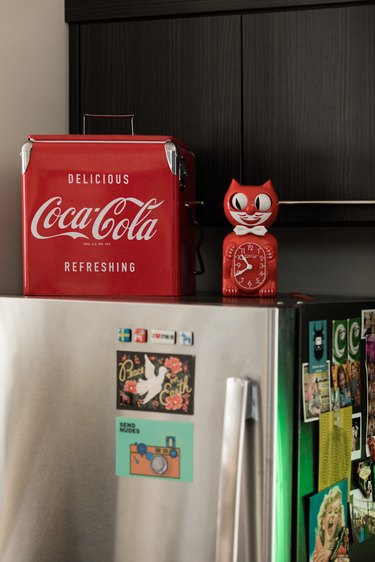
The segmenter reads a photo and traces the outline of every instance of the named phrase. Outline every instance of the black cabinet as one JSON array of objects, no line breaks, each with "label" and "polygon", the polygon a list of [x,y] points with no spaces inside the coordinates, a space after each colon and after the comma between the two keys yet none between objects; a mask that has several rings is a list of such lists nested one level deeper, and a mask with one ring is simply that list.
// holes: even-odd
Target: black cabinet
[{"label": "black cabinet", "polygon": [[[281,199],[306,200],[368,200],[375,197],[375,5],[367,5],[252,14],[243,17],[244,140],[243,177],[257,184],[269,176],[273,179]],[[375,206],[312,206],[305,207],[286,207],[282,209],[283,218],[290,221],[327,222],[331,220],[357,220],[374,218]]]},{"label": "black cabinet", "polygon": [[[207,200],[208,204],[204,211],[204,223],[213,225],[222,212],[222,194],[230,181],[234,170],[239,174],[241,149],[241,17],[230,16],[106,23],[82,24],[80,30],[80,74],[79,78],[80,114],[86,113],[103,114],[134,113],[136,132],[143,134],[172,134],[182,139],[197,156],[197,169],[198,197]],[[87,132],[124,132],[124,123],[116,120],[103,120],[87,119]]]},{"label": "black cabinet", "polygon": [[[195,152],[197,159],[197,198],[205,200],[207,204],[200,217],[204,225],[227,225],[222,210],[223,197],[232,177],[244,183],[261,183],[271,177],[282,201],[342,200],[342,205],[282,205],[280,212],[279,224],[308,224],[361,223],[375,219],[375,205],[350,204],[345,201],[373,199],[375,124],[375,3],[323,1],[318,2],[271,0],[206,1],[136,2],[88,0],[74,2],[66,0],[66,13],[70,26],[71,133],[82,131],[82,113],[134,113],[136,132],[143,134],[172,134],[180,138]],[[123,122],[91,120],[86,127],[88,132],[124,132]]]}]

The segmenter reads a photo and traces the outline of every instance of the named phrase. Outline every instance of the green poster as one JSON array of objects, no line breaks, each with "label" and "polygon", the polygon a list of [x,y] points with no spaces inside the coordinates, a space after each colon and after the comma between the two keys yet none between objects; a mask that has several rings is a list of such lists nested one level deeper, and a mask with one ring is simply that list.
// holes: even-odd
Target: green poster
[{"label": "green poster", "polygon": [[353,319],[348,319],[347,323],[348,341],[348,361],[355,361],[360,359],[360,345],[361,339],[360,322],[361,322],[360,318],[351,318]]},{"label": "green poster", "polygon": [[335,365],[345,365],[347,358],[347,320],[334,320],[332,323],[332,363]]}]

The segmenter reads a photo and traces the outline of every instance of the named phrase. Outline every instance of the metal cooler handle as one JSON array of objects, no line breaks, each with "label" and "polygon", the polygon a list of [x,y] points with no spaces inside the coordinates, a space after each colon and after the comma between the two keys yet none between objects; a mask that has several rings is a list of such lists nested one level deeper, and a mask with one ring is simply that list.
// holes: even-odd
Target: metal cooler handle
[{"label": "metal cooler handle", "polygon": [[131,125],[131,134],[134,135],[134,114],[94,114],[86,113],[82,115],[83,134],[86,134],[86,119],[87,117],[94,118],[116,118],[118,119],[123,118],[130,119]]},{"label": "metal cooler handle", "polygon": [[[253,381],[248,379],[228,378],[226,386],[226,398],[225,402],[223,436],[219,489],[216,547],[216,562],[237,562],[240,503],[241,482],[244,452],[245,424],[247,419],[257,423],[259,418],[258,407],[258,385]],[[259,545],[252,545],[252,556],[254,555]],[[260,559],[256,554],[256,560]]]}]

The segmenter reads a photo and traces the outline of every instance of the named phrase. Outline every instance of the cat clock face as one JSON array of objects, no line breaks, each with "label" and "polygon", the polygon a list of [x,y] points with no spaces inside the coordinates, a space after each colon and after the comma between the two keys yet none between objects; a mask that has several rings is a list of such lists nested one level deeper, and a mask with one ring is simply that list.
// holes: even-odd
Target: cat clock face
[{"label": "cat clock face", "polygon": [[234,279],[238,286],[245,291],[253,291],[263,285],[265,281],[267,272],[267,263],[265,251],[260,245],[254,242],[244,242],[236,248],[233,258],[233,270]]},{"label": "cat clock face", "polygon": [[276,218],[278,210],[278,198],[270,180],[261,186],[243,186],[233,179],[227,192],[224,199],[224,211],[227,219],[233,226],[240,225],[248,227],[261,226],[267,228],[273,223]]}]

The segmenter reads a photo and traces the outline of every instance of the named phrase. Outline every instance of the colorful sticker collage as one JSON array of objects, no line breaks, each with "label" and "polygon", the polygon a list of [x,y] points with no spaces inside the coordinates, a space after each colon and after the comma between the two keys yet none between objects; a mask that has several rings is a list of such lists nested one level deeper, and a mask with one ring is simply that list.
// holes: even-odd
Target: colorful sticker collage
[{"label": "colorful sticker collage", "polygon": [[[331,328],[332,337],[328,341],[328,326],[325,320],[309,322],[309,363],[302,364],[304,418],[306,422],[319,420],[320,433],[319,456],[319,492],[310,496],[309,544],[310,561],[323,560],[349,560],[349,541],[356,543],[375,537],[375,505],[374,501],[375,465],[375,311],[362,311],[362,317],[332,321]],[[352,441],[346,449],[345,462],[342,454],[340,463],[334,455],[324,455],[324,444],[331,452],[335,450],[332,441],[334,435],[340,436],[342,442]],[[324,518],[331,512],[331,534],[324,531]],[[346,516],[346,501],[345,497],[349,498],[350,528]],[[361,347],[365,352],[364,367],[361,373]],[[350,486],[350,493],[347,497],[345,484]],[[366,384],[367,396],[363,392]],[[348,413],[344,420],[341,416]],[[361,337],[365,344],[361,346]],[[348,467],[348,476],[344,475]],[[343,506],[341,514],[340,500]],[[320,479],[322,473],[326,478]]]},{"label": "colorful sticker collage", "polygon": [[368,456],[371,456],[372,460],[375,461],[375,334],[368,334],[366,337],[366,365],[367,379],[366,378],[367,385],[367,429],[366,434],[367,438],[366,451]]},{"label": "colorful sticker collage", "polygon": [[[361,321],[361,337],[365,344],[365,365],[366,377],[365,384],[366,392],[365,403],[361,405],[364,413],[364,419],[357,418],[360,437],[361,435],[360,420],[363,425],[363,439],[366,443],[363,459],[353,463],[352,476],[352,490],[350,496],[350,512],[352,537],[355,544],[375,537],[375,504],[374,500],[375,470],[375,310],[363,310]],[[353,428],[355,428],[355,419],[353,415]],[[353,440],[356,434],[353,430]]]}]

